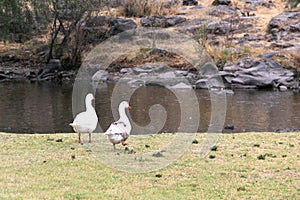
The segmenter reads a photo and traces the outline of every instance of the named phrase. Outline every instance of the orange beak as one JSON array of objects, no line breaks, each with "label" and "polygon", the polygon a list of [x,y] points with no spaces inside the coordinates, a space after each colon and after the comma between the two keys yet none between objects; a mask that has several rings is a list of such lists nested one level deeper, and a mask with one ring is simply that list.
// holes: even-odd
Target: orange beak
[{"label": "orange beak", "polygon": [[129,104],[128,107],[129,111],[131,108],[131,106]]}]

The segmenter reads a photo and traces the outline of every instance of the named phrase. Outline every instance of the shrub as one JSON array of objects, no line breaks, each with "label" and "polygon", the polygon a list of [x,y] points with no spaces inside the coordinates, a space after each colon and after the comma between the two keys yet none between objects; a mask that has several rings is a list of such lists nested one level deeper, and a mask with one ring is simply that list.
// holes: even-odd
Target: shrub
[{"label": "shrub", "polygon": [[142,17],[156,15],[166,15],[174,12],[174,11],[176,7],[175,5],[168,5],[162,0],[127,0],[124,2],[123,9],[123,15],[127,17]]}]

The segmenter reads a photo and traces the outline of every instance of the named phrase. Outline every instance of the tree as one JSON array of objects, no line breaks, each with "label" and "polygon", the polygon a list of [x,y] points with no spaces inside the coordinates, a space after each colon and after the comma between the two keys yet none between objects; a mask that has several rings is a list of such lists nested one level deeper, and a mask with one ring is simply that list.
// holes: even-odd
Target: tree
[{"label": "tree", "polygon": [[[82,49],[81,40],[82,42],[82,35],[81,28],[83,23],[91,16],[92,10],[99,1],[100,0],[52,0],[52,5],[53,21],[52,25],[51,34],[50,48],[48,60],[55,58],[62,58],[64,55],[64,65],[75,67],[80,63],[80,56]],[[58,36],[62,36],[61,38]]]},{"label": "tree", "polygon": [[9,40],[17,42],[23,42],[31,37],[32,34],[39,31],[41,27],[46,28],[50,20],[49,0],[42,1],[36,0],[0,0],[0,30],[1,28],[0,36],[0,40]]}]

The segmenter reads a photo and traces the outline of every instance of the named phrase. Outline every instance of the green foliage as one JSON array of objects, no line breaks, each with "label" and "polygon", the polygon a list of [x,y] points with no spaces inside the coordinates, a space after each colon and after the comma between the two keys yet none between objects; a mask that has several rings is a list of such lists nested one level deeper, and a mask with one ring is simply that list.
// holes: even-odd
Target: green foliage
[{"label": "green foliage", "polygon": [[0,40],[9,40],[17,42],[23,42],[28,39],[29,39],[31,35],[35,32],[40,30],[40,28],[45,28],[50,21],[50,16],[49,1],[29,0],[2,0],[0,3],[0,26],[1,30],[0,35]]},{"label": "green foliage", "polygon": [[296,8],[297,6],[300,2],[300,0],[294,0],[292,1],[291,2],[291,8]]}]

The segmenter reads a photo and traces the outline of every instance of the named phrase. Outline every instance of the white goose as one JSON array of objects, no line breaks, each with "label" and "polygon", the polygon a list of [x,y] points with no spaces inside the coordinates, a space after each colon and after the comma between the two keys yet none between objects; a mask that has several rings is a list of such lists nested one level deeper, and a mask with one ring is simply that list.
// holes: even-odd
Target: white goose
[{"label": "white goose", "polygon": [[87,94],[85,99],[86,111],[84,112],[82,112],[77,115],[76,116],[73,122],[73,123],[68,124],[73,127],[74,131],[78,133],[78,143],[83,144],[81,140],[80,135],[82,133],[89,133],[89,144],[91,141],[91,134],[96,128],[98,122],[98,118],[95,110],[93,106],[92,105],[92,100],[94,100],[94,98],[93,94],[89,93],[90,94]]},{"label": "white goose", "polygon": [[131,109],[131,107],[128,102],[124,101],[120,103],[119,107],[119,111],[120,119],[117,121],[112,123],[105,133],[103,134],[108,135],[109,141],[113,144],[114,148],[114,152],[116,149],[115,145],[120,143],[124,146],[128,144],[125,142],[130,135],[131,129],[131,125],[129,120],[126,114],[125,110],[126,108]]}]

